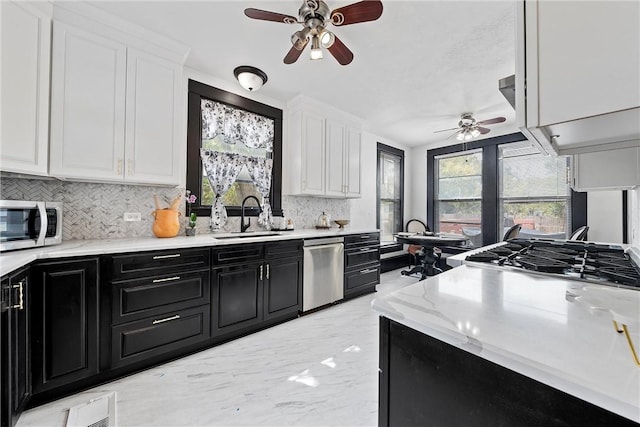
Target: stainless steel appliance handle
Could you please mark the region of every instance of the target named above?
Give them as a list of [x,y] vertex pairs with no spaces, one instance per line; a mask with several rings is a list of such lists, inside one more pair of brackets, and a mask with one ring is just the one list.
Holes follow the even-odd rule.
[[36,246],[44,246],[45,239],[48,226],[48,219],[46,211],[46,207],[44,202],[37,202],[36,205],[39,211],[40,217],[40,232],[36,242]]

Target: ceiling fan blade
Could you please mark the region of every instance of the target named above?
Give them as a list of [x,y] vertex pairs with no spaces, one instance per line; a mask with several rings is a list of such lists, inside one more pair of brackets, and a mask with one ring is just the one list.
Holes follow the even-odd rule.
[[366,22],[376,20],[381,16],[383,9],[382,2],[378,0],[365,0],[353,4],[338,8],[332,11],[331,16],[331,21],[333,25],[340,26],[348,25],[362,22]]
[[250,18],[255,19],[268,21],[285,23],[290,24],[298,22],[296,18],[292,16],[263,10],[252,8],[248,8],[244,10],[245,15]]
[[435,131],[433,132],[435,133],[445,132],[447,131],[458,130],[459,128],[457,127],[455,128],[446,129]]
[[496,117],[494,118],[477,122],[476,124],[479,125],[487,125],[492,124],[501,123],[506,121],[506,118],[504,117]]
[[478,126],[475,128],[480,131],[480,134],[486,134],[490,132],[490,129]]
[[291,64],[297,61],[297,60],[308,43],[308,39],[304,44],[301,49],[297,49],[294,45],[292,47],[284,58],[283,62],[286,64]]
[[341,42],[339,38],[334,36],[335,38],[333,44],[327,48],[329,51],[341,65],[346,65],[352,62],[354,56],[352,52]]
[[457,131],[447,137],[447,139],[449,139],[457,135],[462,131],[460,130]]

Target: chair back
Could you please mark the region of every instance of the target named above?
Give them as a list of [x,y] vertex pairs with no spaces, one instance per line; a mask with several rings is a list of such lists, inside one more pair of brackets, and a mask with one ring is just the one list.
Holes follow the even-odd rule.
[[503,238],[503,242],[517,237],[521,229],[521,224],[515,224],[506,232]]
[[582,226],[575,230],[572,234],[569,240],[580,241],[585,241],[587,238],[587,234],[589,227],[587,226]]
[[420,233],[428,231],[430,231],[428,226],[423,222],[421,220],[415,219],[411,219],[406,223],[405,230],[407,232],[416,233]]

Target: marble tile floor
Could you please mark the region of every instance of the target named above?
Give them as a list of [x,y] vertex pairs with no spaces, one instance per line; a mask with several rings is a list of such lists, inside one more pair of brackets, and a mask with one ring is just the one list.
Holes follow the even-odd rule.
[[316,312],[230,342],[55,401],[24,412],[16,427],[44,426],[65,427],[69,408],[115,391],[117,402],[116,426],[377,426],[378,395],[378,316],[370,307],[371,301],[377,296],[417,282],[417,278],[401,276],[399,269],[381,275],[381,282],[375,294],[366,295]]

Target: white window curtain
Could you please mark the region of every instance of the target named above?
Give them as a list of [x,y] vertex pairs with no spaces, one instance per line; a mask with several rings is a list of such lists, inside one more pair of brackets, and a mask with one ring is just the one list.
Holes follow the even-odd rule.
[[260,194],[261,194],[263,198],[262,211],[259,216],[258,223],[264,227],[270,229],[273,224],[272,214],[269,197],[271,185],[273,162],[271,158],[259,158],[253,157],[247,159],[246,165],[249,173]]
[[221,198],[229,189],[235,181],[242,168],[246,162],[246,157],[236,154],[211,151],[201,149],[201,157],[206,174],[215,195],[214,201],[212,205],[210,220],[210,229],[216,231],[220,230],[223,225],[227,223],[227,213]]

